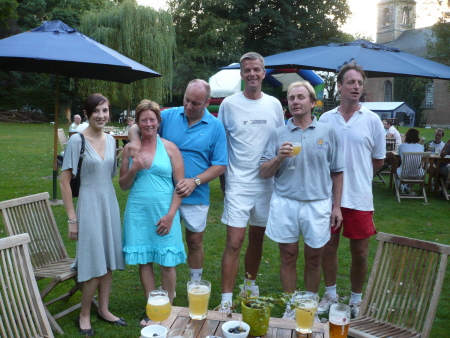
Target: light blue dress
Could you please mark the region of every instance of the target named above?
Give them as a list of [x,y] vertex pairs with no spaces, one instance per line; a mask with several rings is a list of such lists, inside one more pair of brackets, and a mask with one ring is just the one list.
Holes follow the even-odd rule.
[[186,262],[186,255],[182,238],[180,220],[178,210],[174,218],[172,227],[168,235],[161,236],[157,234],[157,223],[159,219],[168,213],[171,203],[174,190],[171,162],[163,143],[158,135],[155,157],[150,168],[138,171],[129,193],[124,218],[124,241],[123,248],[126,263],[133,265],[154,262],[167,267],[172,267]]

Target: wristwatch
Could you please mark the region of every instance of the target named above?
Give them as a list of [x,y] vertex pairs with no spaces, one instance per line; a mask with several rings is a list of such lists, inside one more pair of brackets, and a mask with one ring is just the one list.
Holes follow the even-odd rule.
[[194,181],[197,186],[201,185],[201,180],[197,177],[193,177],[194,179]]

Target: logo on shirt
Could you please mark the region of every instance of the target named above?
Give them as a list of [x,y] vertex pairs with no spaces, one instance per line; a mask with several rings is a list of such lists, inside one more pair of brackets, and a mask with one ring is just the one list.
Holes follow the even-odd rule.
[[249,120],[247,121],[243,121],[244,126],[245,125],[249,125],[251,124],[253,125],[262,124],[266,124],[267,122],[267,120]]
[[323,150],[327,149],[329,145],[328,142],[329,141],[324,141],[324,140],[320,138],[316,140],[316,149],[319,150],[323,149]]

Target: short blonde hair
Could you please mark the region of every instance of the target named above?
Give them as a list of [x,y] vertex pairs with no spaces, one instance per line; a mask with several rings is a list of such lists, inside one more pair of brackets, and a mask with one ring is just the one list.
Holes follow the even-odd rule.
[[310,95],[310,100],[314,102],[318,101],[317,100],[316,94],[314,89],[312,85],[307,81],[297,81],[290,84],[287,91],[287,98],[289,98],[289,93],[290,95],[291,90],[297,87],[305,87],[308,91]]

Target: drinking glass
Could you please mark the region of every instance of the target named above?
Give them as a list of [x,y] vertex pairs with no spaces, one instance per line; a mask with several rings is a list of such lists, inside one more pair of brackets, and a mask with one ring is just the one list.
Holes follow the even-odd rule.
[[192,281],[192,280],[187,283],[187,288],[189,304],[189,313],[190,317],[194,320],[201,320],[206,318],[208,309],[208,305],[211,291],[211,283],[205,280],[200,280]]
[[168,296],[168,292],[163,290],[154,290],[149,293],[148,301],[146,308],[146,313],[149,319],[159,323],[169,318],[172,310],[172,307]]
[[318,306],[318,302],[319,298],[318,295],[310,292],[302,291],[296,291],[293,296],[295,309],[296,329],[299,332],[303,334],[312,333],[313,331],[313,327],[315,314]]
[[191,330],[185,329],[172,329],[168,332],[167,337],[168,338],[192,338],[193,336],[193,334]]
[[330,309],[329,316],[330,338],[346,338],[348,334],[351,313],[349,305],[338,303],[336,304],[332,304]]
[[291,161],[292,161],[292,165],[286,169],[295,169],[295,166],[293,162],[294,162],[294,158],[298,155],[299,155],[302,149],[302,144],[299,142],[291,142],[291,143],[293,147],[292,155],[293,157]]

